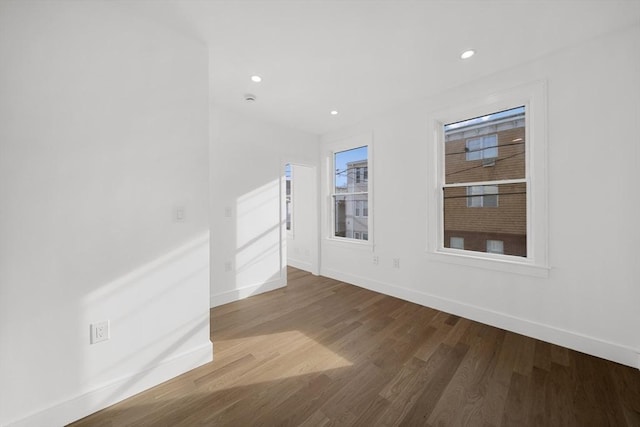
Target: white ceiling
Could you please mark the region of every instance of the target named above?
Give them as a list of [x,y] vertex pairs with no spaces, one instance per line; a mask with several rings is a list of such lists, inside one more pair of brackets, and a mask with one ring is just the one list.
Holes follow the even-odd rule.
[[[149,1],[128,0],[117,4],[205,41],[211,52],[212,93],[217,103],[261,119],[318,134],[353,124],[368,116],[445,90],[598,36],[640,23],[640,0],[615,1],[575,0],[536,1],[504,0],[418,1],[304,1],[191,1],[187,0]],[[466,48],[475,48],[478,55],[467,61],[459,60],[459,54]],[[245,103],[242,95],[248,92],[256,94],[257,102]],[[252,83],[249,77],[255,73],[263,77],[262,83]],[[333,109],[340,111],[336,117],[328,113]]]

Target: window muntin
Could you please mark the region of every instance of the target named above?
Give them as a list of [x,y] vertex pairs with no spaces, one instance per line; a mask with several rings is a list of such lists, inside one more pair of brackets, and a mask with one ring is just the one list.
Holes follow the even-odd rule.
[[347,150],[335,152],[333,156],[334,165],[333,188],[333,236],[351,239],[368,240],[368,145]]
[[[441,245],[445,248],[452,247],[452,237],[464,238],[464,251],[487,252],[523,257],[527,257],[527,196],[528,182],[526,178],[526,124],[525,107],[521,106],[475,118],[444,125],[444,163],[442,191],[443,229]],[[502,241],[502,246],[498,249],[498,243],[486,243]]]

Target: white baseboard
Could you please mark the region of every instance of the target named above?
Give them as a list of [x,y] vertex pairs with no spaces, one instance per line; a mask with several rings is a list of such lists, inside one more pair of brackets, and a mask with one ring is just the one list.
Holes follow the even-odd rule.
[[322,268],[321,275],[398,298],[486,324],[558,345],[635,368],[640,370],[640,349],[633,348],[602,340],[582,334],[487,309],[453,300],[357,276],[330,269]]
[[141,372],[121,378],[106,385],[61,402],[23,418],[6,424],[6,427],[25,427],[62,426],[82,418],[175,377],[209,362],[213,361],[212,344],[209,342],[185,353],[177,355],[170,359],[164,361],[153,367]]
[[282,278],[278,278],[261,284],[247,286],[229,291],[214,294],[213,292],[210,297],[210,307],[212,308],[249,297],[255,295],[274,290],[285,286],[286,284]]
[[312,266],[311,262],[307,261],[299,260],[288,257],[287,260],[287,265],[295,268],[309,272],[312,272]]

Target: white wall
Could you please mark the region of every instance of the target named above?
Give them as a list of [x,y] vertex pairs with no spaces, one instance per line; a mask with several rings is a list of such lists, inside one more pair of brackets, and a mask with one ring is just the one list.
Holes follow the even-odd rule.
[[[360,133],[373,132],[373,166],[375,205],[374,248],[336,243],[328,240],[328,207],[323,207],[322,274],[583,351],[633,366],[638,366],[640,310],[640,266],[638,262],[640,195],[637,186],[640,181],[639,150],[637,124],[640,117],[640,78],[640,27],[636,26],[509,70],[493,75],[349,128],[322,137],[323,152],[334,142]],[[427,257],[427,174],[433,172],[429,149],[433,136],[429,112],[455,106],[509,88],[544,79],[548,84],[548,108],[549,256],[551,267],[548,279],[442,263]],[[392,267],[392,258],[400,258],[400,270]],[[374,252],[381,258],[378,266],[371,263]],[[328,183],[325,164],[321,182]],[[327,185],[323,185],[323,202],[327,200]]]
[[[208,56],[206,47],[144,21],[123,14],[110,2],[4,2],[0,2],[0,259],[0,425],[62,425],[208,361],[213,357],[209,337],[208,146]],[[111,323],[111,340],[89,345],[89,323],[108,319]],[[175,223],[173,216],[176,206],[186,207],[186,221]]]
[[287,233],[287,264],[294,267],[310,272],[317,275],[319,271],[318,254],[318,236],[319,232],[318,225],[318,215],[317,168],[298,164],[291,164],[292,185],[292,230]]
[[284,166],[288,161],[317,166],[318,136],[258,121],[245,114],[214,107],[213,133],[210,166],[211,170],[211,227],[212,238],[211,269],[212,274],[211,293],[211,307],[221,305],[238,299],[284,286],[286,282],[286,259],[282,250],[286,240],[285,219],[281,195],[284,190]]

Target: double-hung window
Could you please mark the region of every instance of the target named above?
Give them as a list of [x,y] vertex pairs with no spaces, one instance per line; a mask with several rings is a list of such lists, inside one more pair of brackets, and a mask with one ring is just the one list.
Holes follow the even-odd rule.
[[334,165],[332,202],[333,208],[333,237],[361,240],[368,240],[369,231],[368,216],[369,183],[368,176],[368,145],[342,151],[333,152],[333,165]]
[[434,193],[434,203],[429,205],[429,252],[436,259],[455,263],[544,276],[548,273],[547,261],[546,116],[545,85],[541,82],[493,96],[491,101],[470,102],[463,106],[434,113],[435,173],[429,177]]
[[[444,246],[448,247],[451,236],[462,236],[467,244],[464,249],[468,251],[499,253],[523,257],[527,257],[527,192],[525,135],[526,106],[518,106],[507,110],[494,112],[482,116],[444,125],[444,180],[443,185],[444,225]],[[487,242],[504,241],[504,253]],[[492,167],[488,168],[486,163],[486,159],[492,159]]]

